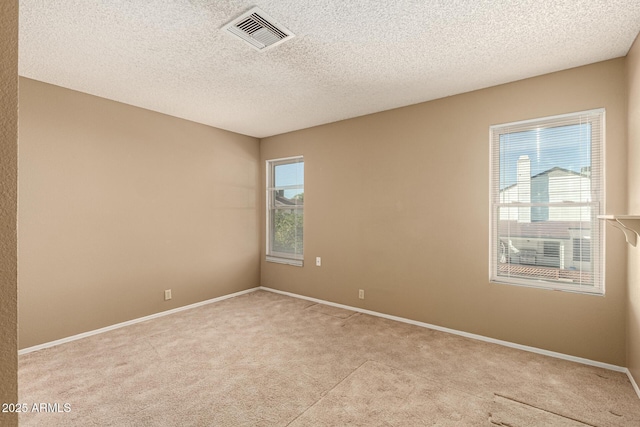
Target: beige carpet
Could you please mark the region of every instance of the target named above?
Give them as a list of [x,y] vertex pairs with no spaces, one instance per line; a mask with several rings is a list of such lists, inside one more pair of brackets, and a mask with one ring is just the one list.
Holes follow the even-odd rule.
[[465,338],[263,291],[256,292],[21,356],[19,372],[20,402],[35,403],[70,404],[70,412],[21,414],[20,425],[27,426],[485,426],[640,426],[640,402],[626,375]]

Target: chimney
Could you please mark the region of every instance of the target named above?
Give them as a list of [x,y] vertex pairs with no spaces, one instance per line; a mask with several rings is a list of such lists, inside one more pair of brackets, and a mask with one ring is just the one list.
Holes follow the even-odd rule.
[[[517,178],[518,200],[519,203],[531,203],[531,172],[530,159],[526,154],[519,157],[517,164]],[[531,222],[531,207],[518,207],[518,222],[524,222],[528,223]]]

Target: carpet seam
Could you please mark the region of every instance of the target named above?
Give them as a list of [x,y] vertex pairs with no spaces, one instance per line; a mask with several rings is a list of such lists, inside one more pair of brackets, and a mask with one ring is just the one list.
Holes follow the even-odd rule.
[[354,315],[359,313],[351,310],[347,310],[347,311],[351,311],[353,312],[349,316],[345,317],[336,316],[331,314],[320,312],[322,311],[313,310],[313,307],[320,306],[318,305],[323,305],[327,306],[329,305],[319,303],[315,303],[304,308],[303,310],[307,310],[311,309],[311,310],[323,315],[342,320],[346,320],[350,318]]
[[513,398],[502,395],[498,393],[494,393],[494,395],[520,404],[528,406],[532,408],[536,409],[570,420],[583,424],[590,427],[598,427],[598,426],[570,416],[565,415],[533,405],[529,403]]
[[289,426],[308,411],[315,406],[330,393],[352,375],[365,364],[372,361],[368,359],[363,362],[357,367],[350,372],[330,389],[326,391],[323,395],[309,406],[292,420],[285,426]]

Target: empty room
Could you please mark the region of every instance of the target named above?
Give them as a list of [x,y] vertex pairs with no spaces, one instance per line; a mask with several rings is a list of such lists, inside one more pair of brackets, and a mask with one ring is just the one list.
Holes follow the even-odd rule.
[[613,2],[551,1],[356,2],[271,0],[55,1],[5,0],[0,7],[0,239],[0,425],[5,426],[520,426],[640,426],[640,2],[627,0]]

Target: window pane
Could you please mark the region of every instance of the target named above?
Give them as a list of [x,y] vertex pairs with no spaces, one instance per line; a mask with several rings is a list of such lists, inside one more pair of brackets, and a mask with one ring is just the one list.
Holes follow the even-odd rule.
[[271,194],[272,194],[272,207],[281,208],[291,206],[302,206],[304,203],[304,189],[295,189],[291,190],[273,190]]
[[[526,178],[517,171],[528,173],[529,177],[534,178],[542,174],[548,174],[552,172],[561,172],[557,175],[564,176],[571,173],[590,176],[591,156],[591,123],[586,123],[534,129],[520,132],[506,133],[500,135],[500,190],[518,184],[518,178]],[[576,187],[565,188],[560,180],[554,187],[549,189],[553,195],[556,191],[563,192],[570,191]],[[531,195],[535,200],[535,192]],[[521,164],[526,160],[527,165]],[[561,198],[560,194],[555,198]]]
[[295,255],[302,255],[303,243],[303,211],[299,209],[276,209],[272,216],[272,251],[277,252]]
[[[593,285],[593,261],[591,257],[591,221],[562,221],[520,222],[516,220],[502,219],[498,221],[497,246],[498,262],[497,275],[505,277],[538,278],[543,280],[570,283],[574,282]],[[554,207],[559,210],[572,210],[574,207]],[[499,211],[515,209],[507,207],[499,207]],[[501,212],[500,217],[508,217]]]
[[301,161],[297,161],[293,163],[277,164],[274,168],[274,187],[283,187],[295,185],[304,185],[304,163]]

